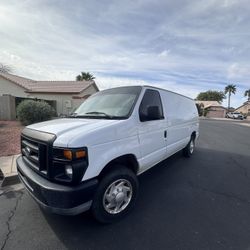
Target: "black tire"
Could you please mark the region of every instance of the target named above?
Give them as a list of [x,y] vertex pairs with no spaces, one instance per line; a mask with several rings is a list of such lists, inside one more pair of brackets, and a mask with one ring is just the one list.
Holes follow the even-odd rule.
[[[133,171],[123,166],[119,165],[116,165],[112,167],[111,171],[106,174],[101,180],[98,187],[94,197],[91,210],[93,215],[96,220],[102,223],[111,223],[116,221],[122,218],[129,213],[129,212],[134,206],[137,198],[138,190],[138,181],[136,176]],[[131,184],[129,187],[132,189],[131,195],[129,201],[124,210],[114,214],[111,213],[106,210],[105,205],[104,199],[106,192],[108,192],[110,186],[117,181],[118,182],[124,180]],[[113,200],[117,199],[112,196]],[[114,197],[118,197],[117,195]]]
[[[183,153],[184,157],[189,158],[191,157],[194,151],[195,145],[195,140],[194,136],[192,136],[189,142],[185,148],[183,149]],[[192,146],[193,144],[193,148]]]

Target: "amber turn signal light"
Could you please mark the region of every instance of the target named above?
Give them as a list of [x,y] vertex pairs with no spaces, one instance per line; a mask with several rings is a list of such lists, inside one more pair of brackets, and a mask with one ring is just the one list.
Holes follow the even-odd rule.
[[72,152],[69,150],[64,150],[63,153],[65,158],[71,160],[72,160]]
[[82,158],[84,158],[86,156],[86,152],[82,150],[81,151],[77,151],[75,154],[75,156],[77,159]]

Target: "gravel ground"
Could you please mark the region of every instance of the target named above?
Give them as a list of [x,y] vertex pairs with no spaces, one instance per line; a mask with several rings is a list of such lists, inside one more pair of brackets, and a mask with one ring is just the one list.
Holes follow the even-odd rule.
[[23,126],[17,121],[0,121],[0,157],[2,156],[6,156],[20,153],[20,134],[23,128]]

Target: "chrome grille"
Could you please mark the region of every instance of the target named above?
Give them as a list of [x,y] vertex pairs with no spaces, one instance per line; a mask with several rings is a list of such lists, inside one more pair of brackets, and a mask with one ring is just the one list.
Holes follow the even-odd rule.
[[43,175],[47,176],[48,164],[48,151],[47,149],[48,147],[46,143],[40,142],[22,135],[21,140],[21,150],[23,158],[27,165],[34,170]]

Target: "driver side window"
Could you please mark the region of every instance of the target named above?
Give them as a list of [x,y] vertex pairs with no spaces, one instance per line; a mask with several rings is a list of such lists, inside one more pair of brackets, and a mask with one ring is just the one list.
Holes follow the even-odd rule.
[[164,119],[163,112],[162,104],[159,92],[155,90],[147,89],[145,92],[139,108],[139,113],[140,121],[145,122],[143,121],[155,120]]

